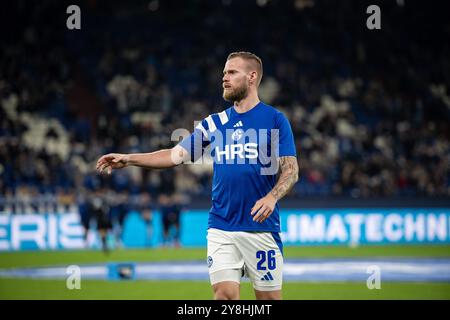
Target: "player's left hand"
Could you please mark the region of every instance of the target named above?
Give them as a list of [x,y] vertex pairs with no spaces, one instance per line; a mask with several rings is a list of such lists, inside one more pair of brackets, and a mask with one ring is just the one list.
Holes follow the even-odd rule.
[[251,215],[253,215],[253,221],[256,221],[261,223],[265,221],[272,213],[275,207],[277,200],[270,192],[269,194],[268,194],[264,197],[258,200],[253,207],[251,211]]

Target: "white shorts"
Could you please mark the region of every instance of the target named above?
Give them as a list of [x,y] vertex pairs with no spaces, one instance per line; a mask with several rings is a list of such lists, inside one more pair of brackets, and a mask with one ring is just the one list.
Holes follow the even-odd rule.
[[207,251],[208,256],[207,260],[210,277],[210,281],[212,285],[223,281],[232,281],[240,283],[241,277],[245,275],[249,278],[253,285],[253,288],[260,291],[266,291],[281,290],[282,282],[282,277],[283,261],[281,240],[278,233],[264,232],[254,232],[226,231],[210,228],[207,235],[208,245]]

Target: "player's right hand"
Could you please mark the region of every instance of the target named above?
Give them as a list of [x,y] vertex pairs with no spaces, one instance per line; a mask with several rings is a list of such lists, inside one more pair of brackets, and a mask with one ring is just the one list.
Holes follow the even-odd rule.
[[99,158],[96,165],[96,170],[100,173],[102,173],[106,171],[109,175],[110,174],[112,173],[112,169],[119,169],[123,168],[127,166],[129,162],[129,155],[125,154],[110,153]]

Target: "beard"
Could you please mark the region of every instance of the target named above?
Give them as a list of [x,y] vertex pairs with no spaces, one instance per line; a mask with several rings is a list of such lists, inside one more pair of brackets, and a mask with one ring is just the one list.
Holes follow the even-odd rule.
[[248,94],[248,88],[244,83],[242,86],[235,89],[227,90],[224,89],[223,92],[223,98],[227,101],[231,102],[240,101],[246,98]]

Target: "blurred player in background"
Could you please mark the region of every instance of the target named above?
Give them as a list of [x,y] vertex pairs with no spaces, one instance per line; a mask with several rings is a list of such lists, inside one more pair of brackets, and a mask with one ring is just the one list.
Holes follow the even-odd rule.
[[173,225],[175,231],[173,240],[174,242],[175,247],[181,247],[180,234],[181,236],[181,214],[185,209],[186,211],[187,204],[189,201],[186,197],[181,194],[177,193],[175,193],[172,197],[173,205],[172,203],[173,209],[175,213],[176,218]]
[[180,238],[180,216],[183,209],[183,200],[180,194],[174,194],[170,196],[163,194],[159,198],[160,212],[161,210],[163,225],[163,245],[168,246],[172,245],[176,247],[181,247]]
[[99,234],[101,242],[102,249],[105,253],[109,253],[109,249],[107,241],[107,237],[112,228],[112,224],[110,216],[110,208],[107,203],[105,197],[105,190],[102,188],[96,188],[89,204],[90,215],[95,218],[97,226],[97,230]]
[[91,216],[91,212],[89,204],[88,198],[85,192],[81,191],[79,195],[78,201],[78,210],[80,217],[80,221],[83,227],[84,236],[83,236],[85,248],[89,248],[89,244],[88,237],[90,228]]
[[[263,68],[261,59],[250,52],[234,52],[228,56],[223,73],[223,98],[234,104],[218,114],[209,115],[195,128],[194,132],[175,147],[150,153],[126,154],[108,154],[100,157],[97,163],[97,170],[110,174],[112,170],[132,166],[148,168],[170,168],[190,161],[194,162],[200,159],[206,146],[211,146],[211,155],[214,160],[214,172],[212,190],[212,207],[209,214],[208,231],[208,266],[215,299],[240,299],[240,278],[245,274],[250,278],[257,299],[281,299],[283,261],[278,202],[292,187],[298,179],[298,166],[292,129],[286,117],[278,110],[261,102],[258,96],[258,88],[262,78]],[[280,170],[280,174],[277,181],[277,174]]]
[[128,202],[129,202],[129,190],[122,190],[113,201],[113,205],[111,207],[111,216],[113,221],[114,233],[117,247],[123,247],[123,235],[124,223],[129,210]]
[[177,209],[174,204],[171,196],[162,193],[159,197],[159,208],[162,216],[163,228],[163,246],[170,246],[172,241],[171,237],[172,229],[175,228],[174,242],[178,242],[179,221],[179,217],[180,211],[175,209]]
[[146,226],[146,239],[145,246],[147,247],[151,247],[153,243],[152,244],[153,232],[153,209],[151,203],[151,198],[148,192],[143,192],[140,198],[139,205],[139,212],[141,213],[141,217],[143,220]]

